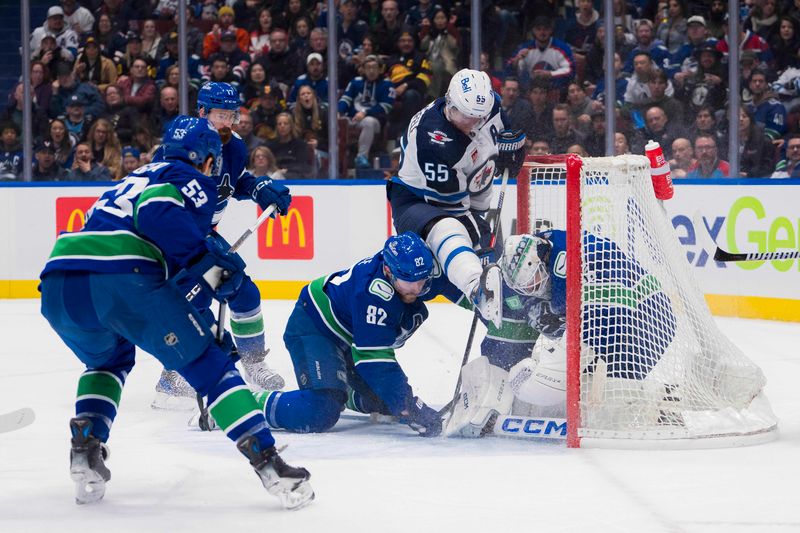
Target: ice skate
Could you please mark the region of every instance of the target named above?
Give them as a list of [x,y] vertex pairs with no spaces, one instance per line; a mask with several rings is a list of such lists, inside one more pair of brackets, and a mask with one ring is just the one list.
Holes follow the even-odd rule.
[[309,482],[310,474],[305,468],[287,465],[278,454],[275,447],[263,449],[255,436],[250,436],[239,441],[237,445],[238,449],[246,456],[269,493],[278,497],[285,508],[291,510],[299,509],[312,501],[315,495]]
[[271,391],[280,390],[285,386],[285,382],[282,376],[277,372],[269,367],[265,361],[266,355],[270,352],[268,350],[255,354],[242,354],[241,364],[244,370],[244,378],[248,385],[259,390],[269,390]]
[[75,483],[76,495],[76,504],[83,504],[92,503],[101,500],[104,495],[106,482],[110,480],[111,475],[109,470],[103,462],[109,458],[110,454],[108,447],[91,434],[92,422],[87,418],[74,418],[70,420],[71,440],[70,463],[70,476]]
[[189,411],[197,408],[196,392],[183,377],[175,371],[171,371],[164,369],[156,386],[156,395],[151,405],[152,408],[157,409],[180,411]]
[[490,263],[484,269],[481,275],[478,285],[473,292],[470,299],[475,306],[482,317],[491,322],[499,329],[502,325],[502,278],[501,271],[498,265],[494,263]]

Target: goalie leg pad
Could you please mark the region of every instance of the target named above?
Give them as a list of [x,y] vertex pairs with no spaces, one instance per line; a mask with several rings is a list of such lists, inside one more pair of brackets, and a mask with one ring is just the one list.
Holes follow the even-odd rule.
[[511,388],[515,397],[526,403],[539,406],[552,406],[564,404],[566,396],[566,351],[563,338],[554,340],[543,335],[536,342],[531,357],[516,364],[509,372],[509,380]]
[[486,357],[482,356],[465,365],[462,371],[462,392],[458,399],[452,416],[448,422],[445,433],[448,437],[478,437],[482,435],[486,427],[492,420],[493,415],[504,415],[510,413],[513,397],[508,386],[508,372],[498,367],[491,365]]

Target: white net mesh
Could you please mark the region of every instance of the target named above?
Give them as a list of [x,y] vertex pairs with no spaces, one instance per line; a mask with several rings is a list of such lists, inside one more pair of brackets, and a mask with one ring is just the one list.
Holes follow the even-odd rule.
[[[580,437],[599,439],[684,439],[755,434],[773,430],[777,423],[762,392],[766,380],[761,371],[717,329],[667,216],[653,194],[647,159],[638,155],[609,158],[583,158],[580,185],[581,264],[582,274],[580,337]],[[524,168],[530,171],[530,192],[518,204],[522,214],[528,211],[530,232],[548,229],[567,230],[566,167],[563,163],[540,164],[529,161]]]

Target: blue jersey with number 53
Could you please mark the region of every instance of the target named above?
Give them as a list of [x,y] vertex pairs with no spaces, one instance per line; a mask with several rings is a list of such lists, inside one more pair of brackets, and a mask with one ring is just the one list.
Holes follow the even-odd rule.
[[216,204],[216,182],[185,163],[177,161],[163,161],[142,166],[130,174],[116,186],[102,194],[89,211],[85,226],[79,232],[59,234],[42,276],[53,270],[75,270],[114,273],[161,273],[168,277],[173,275],[191,259],[206,250],[205,237],[209,233]]
[[[347,361],[394,414],[398,414],[406,405],[411,393],[406,377],[396,360],[394,349],[402,346],[428,316],[428,311],[421,298],[410,304],[404,303],[396,293],[391,283],[384,274],[382,254],[378,253],[357,263],[350,268],[314,280],[302,290],[300,298],[307,312],[320,330],[350,348],[351,360]],[[422,297],[427,301],[440,293],[456,301],[461,294],[438,271],[430,291]]]

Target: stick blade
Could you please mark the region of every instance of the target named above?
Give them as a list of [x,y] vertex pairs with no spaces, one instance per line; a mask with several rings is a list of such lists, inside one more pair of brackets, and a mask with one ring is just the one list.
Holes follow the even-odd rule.
[[14,431],[25,427],[33,423],[35,419],[35,413],[31,408],[25,407],[0,416],[0,433]]

